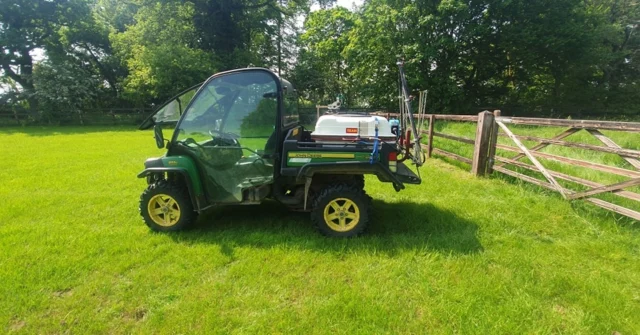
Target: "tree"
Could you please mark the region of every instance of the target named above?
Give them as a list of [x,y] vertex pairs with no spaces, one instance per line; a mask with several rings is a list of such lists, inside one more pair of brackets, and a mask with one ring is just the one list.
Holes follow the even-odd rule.
[[121,83],[127,73],[120,61],[114,54],[109,35],[114,30],[109,23],[101,19],[98,13],[106,9],[101,5],[99,0],[93,12],[88,12],[71,25],[60,27],[59,32],[60,38],[58,43],[48,47],[47,52],[51,65],[73,62],[77,67],[81,67],[93,76],[100,77],[104,82],[99,84],[99,88],[105,88],[111,93],[107,100],[111,102],[120,97]]
[[[117,60],[112,56],[111,47],[108,39],[109,29],[96,21],[89,3],[81,0],[32,1],[10,0],[0,4],[0,39],[3,49],[0,59],[3,76],[10,79],[15,83],[13,92],[19,99],[12,99],[15,104],[25,99],[33,112],[41,110],[40,105],[46,105],[48,109],[59,105],[60,99],[77,101],[86,100],[85,90],[91,90],[93,99],[97,102],[112,103],[119,94],[118,89],[119,82],[124,74]],[[91,87],[84,86],[78,90],[68,90],[64,98],[51,94],[50,84],[62,90],[59,83],[53,82],[54,78],[78,88],[72,81],[88,84],[86,78],[93,78]],[[34,62],[34,55],[38,55],[45,59],[38,74],[35,69],[39,66]],[[63,110],[70,110],[66,104]],[[70,96],[77,93],[78,97]]]
[[[262,66],[271,68],[279,72],[287,72],[289,65],[294,59],[295,46],[291,37],[295,33],[291,25],[295,16],[308,10],[311,2],[306,0],[266,0],[259,2],[244,0],[215,0],[169,1],[159,2],[141,0],[133,19],[134,23],[121,32],[115,31],[111,36],[117,55],[123,59],[129,72],[124,84],[126,93],[139,104],[149,101],[157,101],[167,98],[173,93],[203,80],[213,72],[249,66]],[[110,11],[118,13],[117,8]]]
[[[428,110],[445,113],[475,113],[481,108],[500,108],[506,113],[528,115],[574,115],[640,114],[640,66],[638,62],[640,9],[635,0],[369,0],[353,13],[341,7],[328,9],[333,0],[5,0],[0,3],[0,100],[3,104],[64,117],[56,112],[107,106],[146,106],[157,103],[221,70],[250,66],[266,67],[292,79],[305,99],[318,103],[331,103],[339,93],[351,104],[397,109],[397,59],[404,59],[410,88],[429,90]],[[321,10],[309,13],[312,4],[320,5]],[[44,61],[38,65],[33,55],[42,55]],[[298,32],[301,19],[306,17],[302,32]]]
[[[621,87],[626,97],[635,96],[635,83],[638,77],[633,56],[638,40],[632,35],[638,25],[628,28],[620,21],[637,22],[637,6],[630,5],[631,0],[595,0],[587,2],[576,0],[507,1],[489,0],[434,0],[412,1],[372,0],[367,2],[359,13],[344,55],[350,66],[350,74],[359,86],[357,91],[374,106],[392,106],[395,99],[394,85],[397,75],[394,64],[398,56],[405,59],[410,87],[430,90],[429,109],[450,114],[475,112],[480,108],[500,108],[508,112],[532,114],[540,113],[560,115],[588,112],[601,107],[607,109],[604,103]],[[618,95],[616,101],[626,100]],[[613,83],[620,79],[620,86]]]
[[591,15],[594,28],[593,38],[594,42],[589,51],[593,59],[592,70],[583,80],[590,89],[590,96],[598,99],[600,112],[632,114],[639,114],[640,108],[640,63],[638,55],[640,51],[640,7],[635,0],[593,0],[588,2],[588,10]]
[[305,31],[299,38],[300,51],[295,76],[299,89],[303,91],[313,100],[326,103],[333,102],[337,94],[343,94],[348,102],[352,102],[355,97],[352,88],[353,84],[348,73],[349,69],[348,62],[342,54],[349,43],[350,34],[355,22],[354,14],[342,7],[337,8],[320,10],[311,13],[304,24]]
[[[349,64],[349,74],[356,85],[354,89],[358,92],[358,100],[366,104],[377,107],[384,107],[392,109],[398,106],[397,89],[398,71],[396,65],[399,56],[406,55],[403,49],[406,44],[403,39],[408,35],[401,30],[407,29],[402,24],[402,13],[385,1],[373,0],[366,3],[360,13],[349,36],[349,43],[343,53]],[[413,75],[414,71],[408,71],[409,75]],[[412,80],[411,86],[416,87]]]
[[58,37],[58,30],[63,26],[70,26],[80,16],[88,14],[88,8],[85,3],[79,0],[4,0],[0,5],[0,44],[2,48],[0,55],[0,66],[3,76],[7,76],[19,85],[32,110],[37,110],[37,100],[34,96],[35,90],[33,81],[34,53],[56,43]]
[[34,70],[34,84],[36,88],[35,96],[38,100],[43,111],[43,115],[50,122],[59,122],[81,113],[82,110],[92,107],[99,101],[100,93],[100,77],[96,75],[89,70],[71,62],[55,64],[49,61],[38,63]]
[[152,102],[159,103],[185,88],[189,87],[202,81],[212,74],[219,66],[219,60],[211,53],[199,48],[201,35],[198,34],[193,22],[195,10],[194,4],[189,2],[182,3],[169,1],[141,7],[135,15],[135,24],[129,27],[122,33],[112,33],[111,38],[116,53],[123,61],[128,70],[128,75],[124,81],[124,91],[129,100],[138,105],[145,105]]
[[325,7],[336,0],[264,0],[260,1],[246,0],[193,0],[195,7],[194,18],[194,26],[200,36],[199,48],[215,54],[223,70],[252,65],[271,67],[279,73],[286,72],[295,58],[295,51],[296,21],[300,15],[306,15],[312,3],[317,3]]

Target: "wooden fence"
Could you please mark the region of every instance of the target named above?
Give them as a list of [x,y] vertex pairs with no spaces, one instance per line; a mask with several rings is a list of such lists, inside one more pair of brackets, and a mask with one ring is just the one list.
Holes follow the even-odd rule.
[[[622,148],[611,139],[603,134],[600,130],[610,130],[640,133],[640,123],[582,120],[510,117],[502,117],[499,110],[492,113],[484,112],[477,115],[428,115],[428,129],[420,134],[427,137],[427,144],[423,146],[428,157],[436,154],[471,165],[471,172],[478,176],[483,176],[497,172],[528,182],[559,193],[566,200],[585,200],[597,206],[640,221],[640,212],[592,196],[609,192],[620,198],[640,202],[640,194],[623,189],[640,185],[640,151]],[[591,162],[540,151],[550,145],[576,148],[617,155],[629,163],[631,169]],[[552,170],[545,166],[539,159],[543,159],[629,178],[625,181],[607,185]],[[472,122],[477,124],[475,138],[471,138],[436,132],[434,125],[439,120],[454,122]],[[552,138],[518,135],[514,134],[507,125],[549,126],[565,128]],[[473,156],[469,158],[434,147],[434,136],[474,146]],[[565,141],[564,139],[580,131],[586,131],[604,145],[596,145]],[[540,173],[544,176],[543,180],[506,168],[512,166],[519,168]],[[558,179],[588,188],[581,191],[575,191],[561,185]],[[497,149],[515,153],[515,157],[507,158],[496,154]],[[500,135],[509,139],[510,145],[497,143]],[[522,140],[537,142],[535,146],[528,148],[523,144]],[[521,161],[525,156],[532,164]]]
[[112,125],[127,124],[136,125],[143,121],[146,117],[152,113],[152,109],[146,108],[109,108],[107,109],[95,109],[83,111],[79,110],[71,111],[60,111],[52,115],[37,113],[33,113],[25,110],[19,111],[14,111],[0,109],[0,126],[32,125],[49,124],[80,125]]

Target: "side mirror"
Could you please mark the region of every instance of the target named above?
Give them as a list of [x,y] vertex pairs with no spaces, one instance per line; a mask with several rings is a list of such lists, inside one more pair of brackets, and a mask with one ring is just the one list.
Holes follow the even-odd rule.
[[154,128],[154,137],[158,148],[161,149],[165,147],[163,133],[161,126],[157,125],[155,125]]

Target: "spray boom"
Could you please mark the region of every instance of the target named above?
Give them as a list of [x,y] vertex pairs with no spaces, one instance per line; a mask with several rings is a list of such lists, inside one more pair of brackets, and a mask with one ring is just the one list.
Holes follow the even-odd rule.
[[[406,137],[404,141],[400,141],[399,144],[405,153],[406,159],[410,159],[418,167],[423,165],[424,161],[424,157],[422,153],[421,140],[420,134],[417,130],[415,119],[412,111],[411,100],[404,70],[404,61],[398,61],[397,64],[399,69],[400,111],[400,121],[403,129],[407,129],[406,133]],[[411,141],[411,137],[413,134],[413,141]]]

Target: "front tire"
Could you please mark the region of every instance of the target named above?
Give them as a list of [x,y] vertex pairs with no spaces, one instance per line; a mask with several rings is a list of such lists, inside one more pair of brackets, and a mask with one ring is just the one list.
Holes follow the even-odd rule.
[[358,187],[351,184],[339,184],[325,187],[315,199],[313,208],[311,214],[312,221],[318,230],[324,235],[334,237],[351,237],[356,236],[364,232],[369,222],[371,206],[370,199],[363,190]]
[[164,180],[159,180],[149,185],[140,198],[139,211],[144,221],[149,228],[155,231],[176,231],[184,229],[191,225],[195,220],[198,215],[194,212],[187,188],[178,184],[170,183]]

